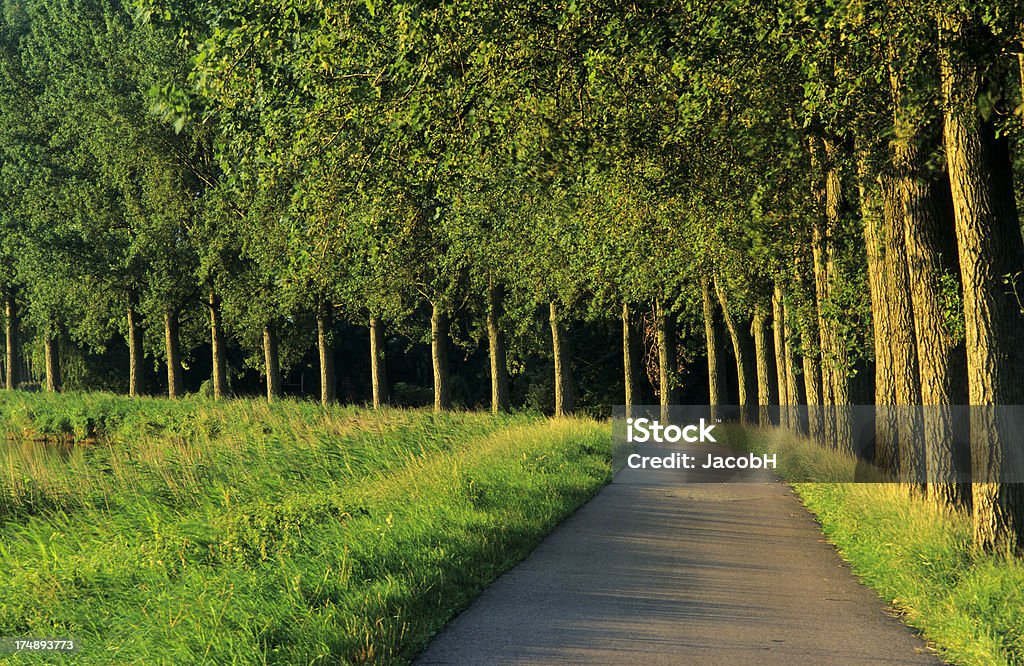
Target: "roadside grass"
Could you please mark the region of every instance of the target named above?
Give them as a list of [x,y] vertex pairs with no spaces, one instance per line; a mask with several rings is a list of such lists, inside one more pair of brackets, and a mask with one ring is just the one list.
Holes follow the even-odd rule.
[[[906,623],[918,629],[946,661],[958,664],[979,665],[1024,664],[1024,561],[980,553],[972,548],[970,517],[961,514],[951,515],[895,483],[793,483],[793,487],[855,574],[896,608]],[[738,447],[758,453],[778,453],[780,469],[798,473],[795,478],[848,478],[857,461],[851,456],[823,449],[807,438],[779,429],[761,429],[744,436],[732,429],[730,441]]]
[[[491,580],[523,558],[552,527],[592,496],[610,477],[610,435],[606,424],[580,419],[548,420],[531,413],[496,417],[487,414],[330,408],[298,402],[130,400],[113,396],[74,395],[67,398],[14,394],[0,402],[0,425],[21,436],[68,436],[66,421],[103,423],[91,432],[73,425],[68,440],[47,443],[10,439],[0,457],[0,580],[0,637],[74,637],[82,647],[78,653],[53,657],[63,663],[208,664],[406,663]],[[8,655],[12,663],[36,662],[38,658]]]

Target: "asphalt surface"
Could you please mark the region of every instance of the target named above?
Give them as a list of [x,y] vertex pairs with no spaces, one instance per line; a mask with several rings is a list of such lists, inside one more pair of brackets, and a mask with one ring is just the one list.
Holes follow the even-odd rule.
[[[527,559],[494,582],[474,603],[451,622],[420,657],[417,664],[815,664],[942,664],[910,628],[902,624],[875,593],[859,584],[791,490],[766,472],[750,472],[752,483],[692,482],[725,479],[734,474],[692,471],[684,484],[679,471],[625,470],[576,513],[554,530]],[[703,462],[709,452],[733,455],[725,450],[701,445],[671,448],[695,454]]]

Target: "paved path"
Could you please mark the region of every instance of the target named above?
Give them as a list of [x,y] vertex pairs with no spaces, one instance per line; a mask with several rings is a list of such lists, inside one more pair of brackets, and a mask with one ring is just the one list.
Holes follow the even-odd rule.
[[[762,483],[678,483],[678,472],[625,471],[585,506],[554,530],[526,560],[494,582],[474,603],[443,630],[419,660],[419,664],[542,664],[575,663],[628,664],[940,664],[914,633],[892,616],[876,594],[858,583],[790,489],[762,473]],[[689,448],[706,459],[707,448]]]

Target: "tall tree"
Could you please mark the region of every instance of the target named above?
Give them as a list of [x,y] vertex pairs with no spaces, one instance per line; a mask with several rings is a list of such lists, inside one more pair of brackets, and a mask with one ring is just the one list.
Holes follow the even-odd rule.
[[1024,249],[1013,189],[1011,162],[1006,138],[998,135],[995,119],[979,106],[999,83],[999,49],[991,28],[977,15],[965,10],[953,10],[939,17],[939,54],[944,105],[944,139],[954,207],[964,302],[969,400],[973,406],[971,421],[971,451],[974,470],[973,509],[975,539],[981,548],[996,550],[1024,548],[1024,485],[1005,482],[1024,469],[1015,439],[1018,433],[1002,411],[991,406],[1024,404],[1024,350],[1019,343],[1024,335],[1024,318],[1018,297],[1024,290],[1024,278],[1019,268],[1024,265]]

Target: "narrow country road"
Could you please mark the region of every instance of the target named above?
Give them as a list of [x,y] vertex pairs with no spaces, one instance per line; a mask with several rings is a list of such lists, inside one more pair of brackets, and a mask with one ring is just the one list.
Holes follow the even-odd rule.
[[[652,664],[941,664],[912,631],[893,617],[877,594],[859,584],[789,488],[760,471],[757,483],[681,483],[679,471],[626,470],[584,507],[554,530],[525,561],[497,580],[443,630],[416,663],[425,664],[533,664],[588,663],[645,665]],[[675,447],[706,458],[708,450],[730,454],[722,448]]]

